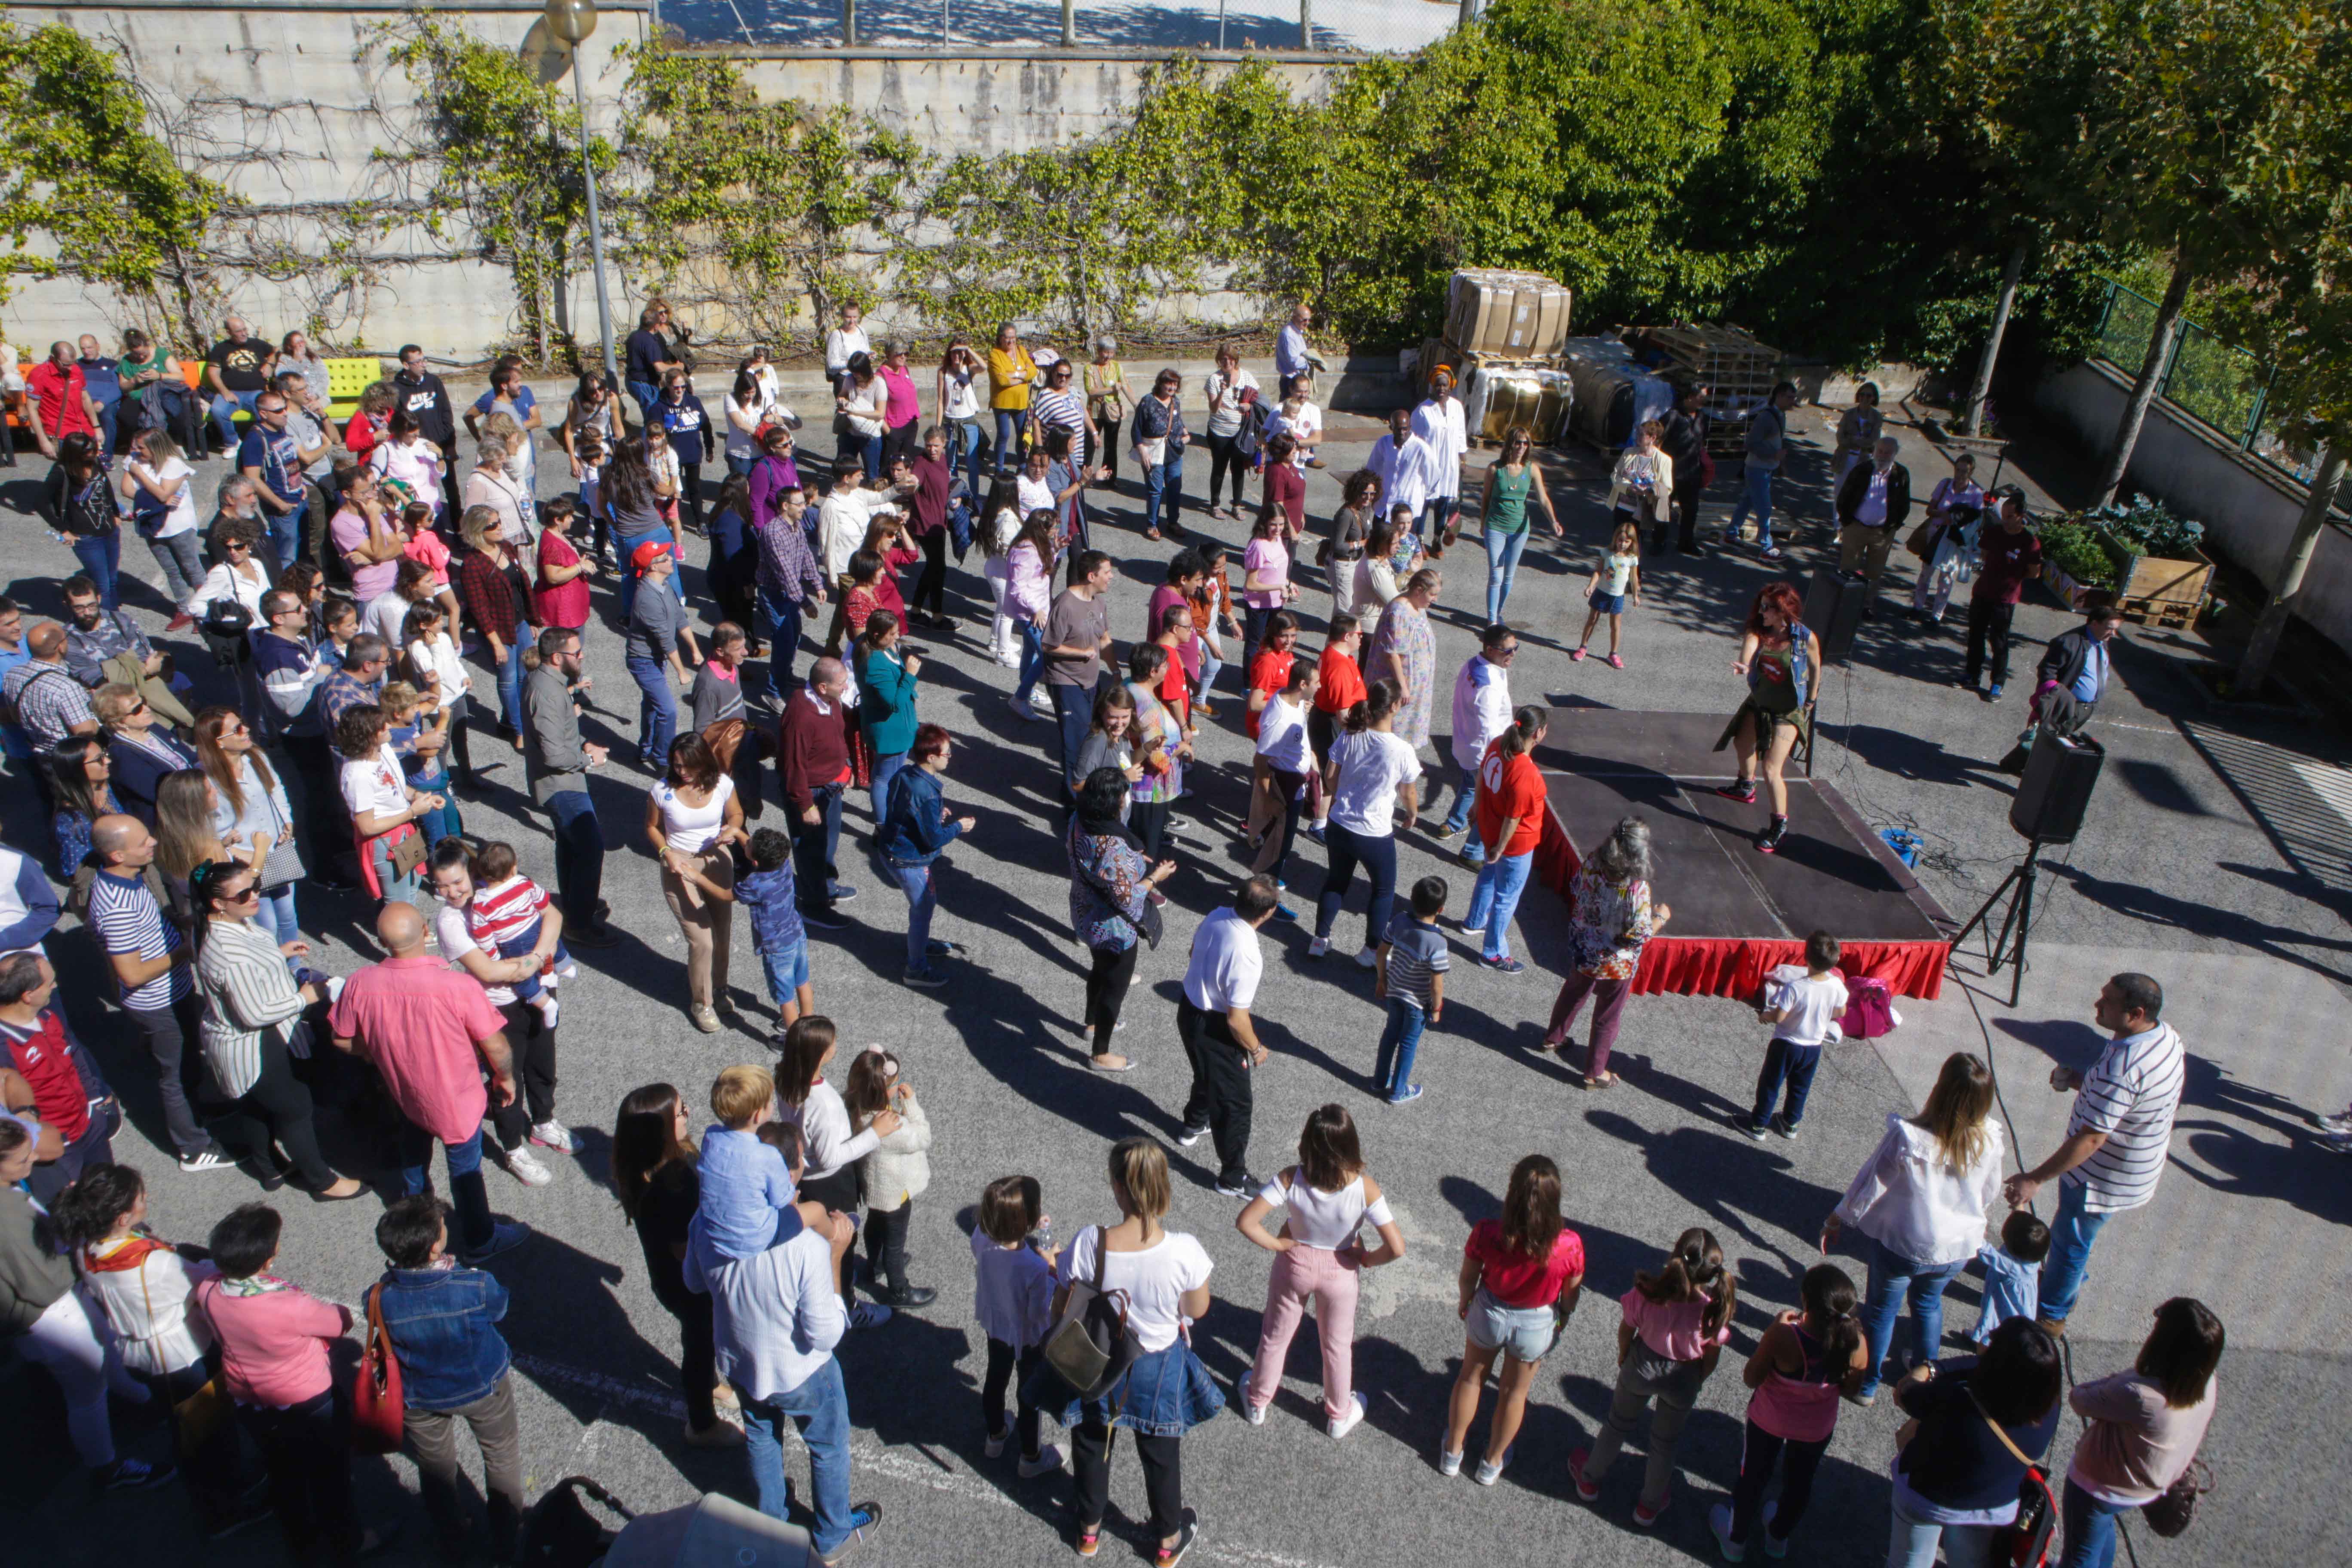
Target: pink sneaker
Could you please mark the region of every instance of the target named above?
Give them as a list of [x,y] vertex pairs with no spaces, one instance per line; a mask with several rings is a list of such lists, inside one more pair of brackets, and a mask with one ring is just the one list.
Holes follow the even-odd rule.
[[1667,1498],[1661,1499],[1654,1509],[1637,1502],[1633,1514],[1633,1522],[1637,1527],[1645,1529],[1653,1527],[1669,1506],[1671,1500],[1670,1494]]
[[1588,1480],[1584,1473],[1584,1468],[1589,1458],[1589,1449],[1579,1448],[1569,1456],[1569,1476],[1580,1498],[1588,1503],[1597,1501],[1601,1496],[1601,1487]]
[[1586,647],[1580,646],[1571,651],[1570,656],[1572,662],[1581,662],[1587,656],[1588,651]]
[[1621,670],[1625,668],[1624,661],[1619,654],[1613,652],[1607,656],[1606,661],[1611,667]]

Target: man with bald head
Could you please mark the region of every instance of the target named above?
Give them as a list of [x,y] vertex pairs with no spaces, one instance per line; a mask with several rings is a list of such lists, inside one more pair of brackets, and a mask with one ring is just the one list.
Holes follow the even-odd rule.
[[842,706],[849,679],[841,659],[828,657],[816,660],[806,684],[787,700],[782,723],[779,766],[794,847],[796,890],[804,924],[833,931],[845,924],[835,911],[835,904],[856,897],[856,889],[835,880],[835,855],[839,835],[843,795],[852,777],[849,749],[850,716]]
[[134,816],[112,814],[100,816],[91,826],[92,855],[98,867],[89,889],[87,919],[116,977],[121,1004],[156,1065],[166,1127],[184,1173],[222,1169],[235,1162],[198,1123],[194,1106],[201,1067],[192,1045],[198,1037],[202,1002],[192,972],[193,952],[163,911],[150,877],[158,844],[153,833]]
[[27,658],[8,670],[0,683],[0,697],[37,749],[46,752],[70,734],[94,734],[100,727],[88,695],[66,662],[68,634],[58,623],[44,621],[35,626],[23,640]]
[[398,1144],[403,1188],[409,1196],[428,1191],[432,1147],[436,1139],[444,1148],[456,1219],[450,1251],[469,1266],[513,1248],[530,1237],[528,1226],[493,1221],[482,1173],[482,1122],[494,1103],[503,1107],[514,1098],[512,1058],[499,1014],[478,981],[425,952],[426,924],[419,911],[407,902],[391,901],[377,914],[377,939],[391,956],[350,976],[329,1017],[335,1047],[356,1053],[373,1064],[403,1120]]
[[34,434],[43,454],[54,459],[58,454],[58,443],[68,434],[81,433],[99,438],[100,405],[89,395],[82,371],[75,360],[75,345],[60,340],[51,345],[48,358],[26,374],[26,386],[31,401]]
[[268,342],[253,334],[246,319],[231,314],[225,322],[226,337],[213,345],[205,356],[205,380],[213,427],[225,451],[236,452],[240,441],[234,421],[239,411],[252,416],[277,357]]

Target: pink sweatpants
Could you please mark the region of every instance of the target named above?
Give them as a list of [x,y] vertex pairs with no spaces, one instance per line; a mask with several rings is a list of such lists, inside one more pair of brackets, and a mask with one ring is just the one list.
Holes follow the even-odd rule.
[[1280,1384],[1287,1353],[1309,1296],[1315,1299],[1323,1363],[1326,1418],[1339,1419],[1352,1405],[1352,1344],[1360,1284],[1358,1268],[1328,1249],[1298,1246],[1276,1257],[1271,1273],[1260,1338],[1251,1380],[1251,1400],[1260,1409],[1270,1404]]

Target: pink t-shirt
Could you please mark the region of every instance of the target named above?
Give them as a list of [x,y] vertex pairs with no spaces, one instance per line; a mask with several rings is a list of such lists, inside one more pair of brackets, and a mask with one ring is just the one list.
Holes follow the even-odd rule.
[[[352,572],[352,589],[356,601],[362,605],[394,588],[399,565],[396,559],[357,567]],[[338,550],[346,553],[363,545],[371,535],[367,517],[356,509],[339,510],[331,521],[331,537]]]
[[319,1300],[299,1289],[264,1275],[247,1281],[204,1280],[195,1289],[193,1301],[210,1323],[221,1349],[225,1387],[232,1398],[251,1405],[281,1407],[301,1403],[329,1390],[333,1381],[326,1345],[352,1328],[352,1315],[341,1306]]
[[542,626],[559,626],[578,630],[587,623],[591,606],[589,583],[586,574],[576,575],[560,584],[547,586],[546,573],[549,568],[569,567],[580,563],[582,557],[565,536],[553,528],[543,529],[537,543],[537,561],[541,574],[534,595],[539,622]]
[[[1246,545],[1244,554],[1244,602],[1252,607],[1270,609],[1281,607],[1285,602],[1283,581],[1286,578],[1290,553],[1281,541],[1254,538]],[[1254,580],[1269,574],[1276,578],[1276,585],[1269,589],[1247,585]]]
[[505,1023],[478,980],[438,959],[423,955],[386,960],[352,974],[329,1016],[334,1037],[357,1040],[362,1053],[375,1066],[393,1101],[410,1122],[446,1144],[463,1143],[478,1131],[488,1104],[477,1044],[502,1031]]
[[450,552],[446,542],[431,529],[420,529],[412,534],[404,547],[403,556],[421,562],[433,569],[436,586],[446,587],[450,580],[447,569]]
[[1703,1292],[1693,1301],[1665,1303],[1653,1302],[1637,1289],[1630,1289],[1621,1299],[1623,1321],[1636,1330],[1643,1342],[1655,1353],[1675,1361],[1697,1361],[1710,1347],[1728,1343],[1728,1323],[1710,1336],[1703,1329],[1703,1317],[1712,1299]]
[[886,426],[891,429],[899,429],[919,418],[919,401],[915,384],[908,374],[886,365],[877,371],[886,385]]

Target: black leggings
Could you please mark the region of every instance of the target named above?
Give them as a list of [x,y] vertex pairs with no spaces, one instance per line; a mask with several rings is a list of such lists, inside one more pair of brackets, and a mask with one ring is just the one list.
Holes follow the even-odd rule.
[[1236,450],[1237,436],[1223,436],[1209,434],[1205,437],[1211,451],[1212,464],[1206,503],[1213,508],[1217,505],[1221,484],[1229,468],[1233,476],[1232,491],[1233,503],[1237,507],[1241,503],[1244,483],[1250,471],[1251,459]]
[[1396,847],[1393,834],[1375,836],[1353,832],[1334,819],[1327,827],[1328,872],[1319,898],[1316,935],[1328,941],[1339,918],[1357,866],[1362,864],[1370,879],[1365,948],[1373,949],[1385,938],[1390,921],[1396,879]]
[[1776,1542],[1786,1542],[1808,1507],[1817,1468],[1828,1445],[1828,1439],[1808,1442],[1784,1438],[1767,1433],[1751,1418],[1746,1422],[1744,1454],[1735,1490],[1730,1540],[1743,1543],[1751,1538],[1763,1510],[1764,1494],[1777,1461],[1782,1473],[1782,1488],[1773,1511],[1769,1533]]
[[1016,1352],[1010,1344],[991,1337],[987,1342],[986,1373],[982,1393],[982,1413],[986,1432],[993,1438],[1006,1432],[1005,1407],[1007,1390],[1017,1371],[1017,1428],[1022,1458],[1033,1460],[1039,1457],[1041,1410],[1027,1394],[1031,1377],[1042,1359],[1042,1347],[1034,1345]]
[[1132,802],[1129,806],[1129,826],[1136,837],[1139,849],[1148,860],[1155,860],[1159,858],[1175,803],[1171,800],[1153,803]]
[[688,531],[698,533],[703,532],[702,511],[702,472],[700,463],[680,463],[681,480],[679,510],[682,524]]
[[1094,1056],[1113,1055],[1111,1041],[1123,1002],[1133,977],[1139,952],[1139,942],[1122,949],[1106,946],[1091,948],[1092,963],[1087,979],[1082,1027],[1091,1026],[1094,1035]]
[[1092,421],[1092,427],[1096,436],[1100,466],[1109,469],[1109,482],[1116,483],[1118,447],[1122,421],[1117,417]]
[[523,1144],[531,1127],[554,1119],[557,1031],[547,1027],[540,1012],[519,1002],[500,1008],[520,1090],[514,1100],[490,1112],[498,1146],[509,1152]]
[[713,1394],[717,1382],[713,1310],[710,1297],[688,1292],[677,1300],[663,1300],[662,1304],[678,1321],[681,1344],[680,1358],[681,1388],[691,1430],[705,1431],[718,1419]]
[[944,586],[947,571],[946,555],[948,531],[943,521],[940,526],[919,537],[918,542],[924,556],[924,563],[908,603],[909,609],[944,616]]
[[[275,1028],[267,1028],[259,1035],[260,1075],[249,1089],[213,1121],[212,1130],[222,1143],[242,1155],[250,1152],[268,1160],[273,1141],[286,1152],[295,1183],[312,1192],[330,1186],[339,1178],[320,1154],[316,1137],[313,1102],[310,1090],[293,1076],[289,1050]],[[307,1024],[297,1026],[307,1033]]]
[[[1181,1439],[1178,1436],[1150,1436],[1131,1432],[1142,1465],[1150,1512],[1150,1528],[1156,1542],[1176,1536],[1181,1527]],[[1108,1507],[1110,1452],[1115,1429],[1088,1420],[1073,1433],[1078,1510],[1082,1526],[1099,1526]]]
[[869,1282],[878,1291],[885,1289],[895,1297],[907,1289],[906,1265],[907,1240],[911,1218],[911,1200],[892,1210],[868,1209],[864,1228]]

